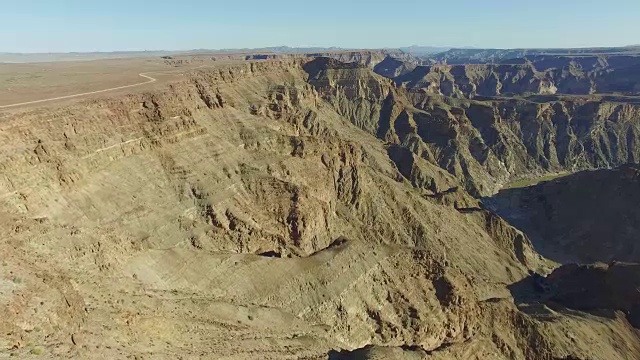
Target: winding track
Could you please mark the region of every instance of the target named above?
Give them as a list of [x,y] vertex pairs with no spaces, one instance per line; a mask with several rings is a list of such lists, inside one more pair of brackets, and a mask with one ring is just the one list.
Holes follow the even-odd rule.
[[89,92],[82,93],[64,96],[51,98],[32,101],[12,104],[6,105],[0,105],[0,109],[3,109],[17,107],[27,105],[42,103],[59,100],[68,99],[89,95],[101,93],[123,89],[135,87],[144,85],[156,82],[157,79],[147,75],[153,73],[149,72],[139,74],[138,75],[147,79],[147,81],[139,83],[128,85],[111,88]]

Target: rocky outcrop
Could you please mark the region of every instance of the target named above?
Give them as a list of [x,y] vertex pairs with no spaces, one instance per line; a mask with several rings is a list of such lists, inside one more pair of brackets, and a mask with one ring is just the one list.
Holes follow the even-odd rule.
[[387,56],[384,60],[373,67],[374,72],[384,77],[392,79],[411,72],[417,67],[417,62],[404,61],[398,58],[390,56]]
[[288,52],[262,53],[253,53],[245,55],[237,55],[235,59],[242,58],[245,60],[281,60],[304,59],[312,60],[318,58],[330,58],[342,63],[354,63],[372,69],[377,69],[394,68],[394,70],[387,70],[388,75],[405,73],[414,69],[422,61],[417,58],[407,53],[397,50],[362,50],[346,51],[309,52]]
[[491,194],[513,179],[544,173],[616,166],[639,160],[640,108],[636,105],[605,101],[554,97],[537,101],[515,100],[470,101],[433,96],[429,92],[413,91],[394,87],[389,80],[372,73],[366,68],[319,59],[306,64],[305,68],[310,75],[310,82],[318,93],[354,124],[385,141],[402,146],[427,162],[443,169],[463,183],[467,191],[477,196]]
[[[555,94],[587,95],[594,94],[613,94],[636,95],[640,94],[638,71],[640,64],[640,56],[588,56],[584,57],[544,56],[526,57],[508,64],[468,64],[452,65],[440,64],[416,67],[413,71],[390,71],[385,67],[379,70],[379,74],[393,79],[398,85],[413,89],[424,89],[430,93],[456,97],[467,98],[506,96],[521,96]],[[391,69],[403,69],[398,64]]]
[[532,57],[544,57],[571,56],[578,57],[618,55],[631,55],[638,54],[640,48],[636,46],[631,46],[627,47],[597,48],[576,48],[564,49],[560,48],[552,49],[452,49],[436,54],[428,56],[432,61],[451,64],[461,64],[512,63],[516,62],[520,59]]

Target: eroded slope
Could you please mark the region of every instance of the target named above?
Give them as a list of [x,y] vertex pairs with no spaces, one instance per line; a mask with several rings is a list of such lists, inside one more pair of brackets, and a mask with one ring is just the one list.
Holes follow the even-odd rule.
[[[115,358],[130,356],[158,358],[293,358],[326,359],[342,351],[376,348],[437,358],[551,359],[568,357],[621,359],[638,355],[636,334],[623,317],[574,316],[562,311],[550,314],[524,311],[514,303],[508,286],[525,278],[530,270],[545,271],[550,264],[534,252],[527,237],[478,204],[465,190],[477,180],[440,165],[459,144],[451,132],[461,127],[447,114],[460,114],[455,110],[414,106],[411,97],[366,69],[325,60],[305,64],[295,61],[248,63],[221,70],[198,71],[160,91],[131,95],[55,109],[45,109],[4,116],[0,125],[0,190],[0,202],[3,263],[0,272],[1,347],[3,354],[43,353],[50,357]],[[391,141],[396,117],[423,117],[442,127],[425,125],[418,135],[436,131],[438,141],[410,146],[410,141]],[[421,146],[434,152],[432,159],[415,150]],[[490,165],[477,161],[478,172]]]
[[[396,88],[391,80],[382,77],[355,63],[344,64],[328,59],[317,59],[304,66],[310,77],[310,82],[321,97],[331,103],[340,114],[362,129],[389,143],[397,144],[413,152],[416,156],[454,176],[472,195],[490,195],[514,179],[564,171],[617,166],[627,163],[637,163],[640,158],[640,111],[638,105],[596,99],[574,98],[556,98],[537,101],[510,99],[486,101],[447,98],[418,90],[409,91],[403,88]],[[438,181],[441,175],[431,179],[418,175],[426,191],[440,192],[445,185]],[[428,169],[427,173],[438,173]]]

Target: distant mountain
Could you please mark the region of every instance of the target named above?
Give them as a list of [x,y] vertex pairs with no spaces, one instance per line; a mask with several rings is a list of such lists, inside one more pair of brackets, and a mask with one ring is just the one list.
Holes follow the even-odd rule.
[[[416,63],[423,62],[457,64],[490,63],[502,63],[533,56],[549,55],[560,56],[576,56],[614,54],[634,55],[640,53],[640,45],[631,45],[623,47],[595,48],[515,49],[481,49],[468,47],[458,48],[413,45],[406,47],[379,49],[387,52],[397,58],[403,58],[403,53],[414,57],[411,62]],[[272,47],[224,49],[198,49],[179,51],[159,50],[141,51],[88,52],[52,53],[18,53],[0,52],[0,63],[25,63],[96,60],[101,59],[166,56],[171,55],[220,54],[259,54],[263,55],[278,54],[324,54],[334,52],[367,51],[367,49],[332,47],[303,47],[276,46]]]
[[299,47],[279,46],[274,47],[252,48],[221,49],[219,50],[203,49],[188,51],[189,52],[205,52],[228,53],[256,52],[267,53],[300,53],[323,52],[340,51],[353,50],[355,49],[351,49],[336,47]]

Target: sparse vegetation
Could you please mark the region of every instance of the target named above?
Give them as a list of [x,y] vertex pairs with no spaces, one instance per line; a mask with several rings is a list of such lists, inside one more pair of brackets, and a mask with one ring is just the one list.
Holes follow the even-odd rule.
[[522,188],[526,187],[533,186],[540,183],[557,179],[568,175],[571,173],[565,172],[563,173],[551,174],[539,177],[527,179],[523,179],[510,183],[503,187],[503,189],[511,189]]

